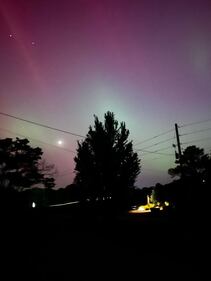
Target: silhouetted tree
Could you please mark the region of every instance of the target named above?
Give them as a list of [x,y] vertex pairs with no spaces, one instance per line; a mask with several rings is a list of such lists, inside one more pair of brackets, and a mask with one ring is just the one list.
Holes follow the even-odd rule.
[[99,198],[106,198],[111,197],[115,200],[121,202],[126,200],[129,188],[133,186],[137,176],[140,172],[140,161],[137,154],[133,152],[132,140],[128,142],[129,130],[127,130],[124,122],[119,123],[115,120],[113,112],[107,112],[104,116],[104,124],[99,121],[98,117],[94,115],[94,128],[90,127],[87,135],[84,141],[78,143],[77,155],[74,160],[76,164],[75,167],[76,174],[75,183],[80,186],[83,191],[84,196],[92,199]]
[[131,189],[130,190],[130,200],[131,204],[129,205],[134,206],[143,205],[147,204],[147,196],[151,194],[152,190],[152,189],[147,187],[141,188],[135,187]]
[[43,153],[40,147],[33,148],[29,145],[29,141],[26,139],[21,139],[17,138],[14,140],[10,138],[0,139],[0,186],[4,189],[15,189],[19,191],[33,187],[38,185],[42,185],[45,187],[50,188],[54,187],[54,179],[51,173],[54,167],[46,164],[46,162],[41,160],[41,158]]
[[209,186],[211,177],[211,159],[210,155],[204,153],[204,149],[199,148],[195,146],[188,146],[184,151],[181,157],[176,161],[177,167],[169,169],[169,173],[172,177],[177,176],[181,177],[177,183],[179,195],[177,191],[177,201],[179,201],[179,204],[185,206],[189,207],[195,204],[200,205],[198,204],[203,204],[204,200],[207,196],[206,197],[207,191],[207,187]]
[[196,181],[198,182],[202,182],[204,180],[208,179],[209,174],[210,170],[211,157],[207,154],[204,153],[204,149],[199,148],[195,146],[188,146],[184,151],[180,158],[174,163],[178,164],[175,168],[171,168],[168,172],[172,177],[177,176],[181,178],[183,178]]

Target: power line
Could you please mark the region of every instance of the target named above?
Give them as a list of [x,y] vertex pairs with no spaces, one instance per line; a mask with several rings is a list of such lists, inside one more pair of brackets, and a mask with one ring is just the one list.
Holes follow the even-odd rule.
[[189,133],[180,134],[180,136],[191,135],[189,134],[194,134],[206,131],[211,130],[211,128],[207,128],[199,130],[189,132]]
[[[1,131],[4,131],[9,133],[15,135],[29,139],[33,141],[38,142],[43,144],[52,146],[58,149],[61,149],[66,151],[71,152],[75,154],[76,153],[75,151],[60,147],[57,146],[53,144],[49,143],[33,138],[26,135],[21,134],[14,131],[8,130],[9,129],[0,128]],[[172,146],[169,146],[164,148],[158,149],[155,151],[150,151],[143,150],[141,149],[135,151],[140,151],[145,153],[144,155],[151,153],[156,153],[160,151],[166,150],[172,148]]]
[[197,122],[188,123],[186,124],[180,125],[180,128],[194,125],[207,122],[211,121],[211,118],[209,118],[209,119],[197,121]]
[[85,136],[74,133],[69,131],[63,130],[53,127],[43,124],[32,121],[18,117],[11,115],[6,113],[0,112],[0,116],[1,115],[12,118],[18,120],[22,121],[38,126],[53,130],[68,134],[79,137],[85,138]]
[[43,141],[29,137],[25,135],[20,134],[6,129],[0,128],[0,130],[5,131],[12,134],[26,138],[30,139],[30,140],[42,143],[46,145],[49,145],[55,147],[55,148],[64,150],[75,154],[76,152],[65,148],[59,147],[57,146]]
[[198,139],[186,142],[182,143],[183,144],[187,144],[196,142],[203,141],[210,139],[211,139],[211,137],[207,137],[209,138]]
[[[148,159],[148,161],[153,161],[161,159],[163,159],[162,155],[161,157],[159,157]],[[173,154],[172,155],[173,157]]]
[[142,156],[144,156],[150,153],[156,153],[160,151],[166,150],[172,148],[172,146],[168,146],[168,147],[161,148],[154,151],[147,151],[146,154],[145,151],[146,150],[140,150],[145,153],[144,155]]
[[[167,156],[171,156],[175,154],[166,153],[162,153],[155,151],[141,150],[141,151],[145,153],[145,151],[147,155],[148,153],[153,154],[157,154]],[[145,155],[146,154],[142,155],[145,156]]]
[[155,152],[166,150],[171,148],[172,150],[172,146],[168,146],[168,147],[161,148],[156,150]]
[[163,143],[167,142],[173,139],[175,139],[175,137],[173,137],[168,139],[167,139],[159,142],[151,145],[143,148],[141,149],[137,149],[137,151],[144,151],[142,150],[147,149],[157,145]]
[[135,146],[139,145],[154,139],[158,137],[162,136],[169,133],[173,131],[173,129],[171,129],[169,130],[159,134],[152,137],[139,142],[133,145]]

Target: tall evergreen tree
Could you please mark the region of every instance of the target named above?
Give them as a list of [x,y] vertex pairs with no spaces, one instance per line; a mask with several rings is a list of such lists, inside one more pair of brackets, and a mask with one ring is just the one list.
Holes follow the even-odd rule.
[[111,197],[115,200],[121,202],[126,200],[128,191],[134,184],[137,176],[140,172],[140,161],[137,154],[133,152],[133,148],[132,141],[128,141],[129,130],[127,130],[124,122],[119,123],[114,117],[114,113],[108,111],[104,116],[104,124],[99,121],[98,117],[94,115],[94,128],[90,127],[87,135],[84,141],[78,143],[77,155],[75,158],[75,170],[76,172],[75,183],[80,186],[85,197],[96,198],[102,197],[106,198]]

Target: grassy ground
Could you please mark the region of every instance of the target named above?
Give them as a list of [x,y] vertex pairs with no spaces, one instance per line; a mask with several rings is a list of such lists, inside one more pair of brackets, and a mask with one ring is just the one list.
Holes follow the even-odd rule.
[[203,277],[206,268],[204,256],[207,246],[198,229],[186,222],[181,223],[175,216],[143,214],[117,214],[104,217],[95,210],[90,213],[85,209],[79,213],[75,210],[64,209],[47,212],[43,210],[36,212],[15,213],[2,219],[2,248],[1,252],[2,258],[2,267],[6,273],[5,277],[0,280],[9,280],[10,275],[15,275],[16,279],[41,280],[119,280],[128,278],[138,280],[154,280],[158,278],[164,280],[180,279],[193,280],[208,280]]

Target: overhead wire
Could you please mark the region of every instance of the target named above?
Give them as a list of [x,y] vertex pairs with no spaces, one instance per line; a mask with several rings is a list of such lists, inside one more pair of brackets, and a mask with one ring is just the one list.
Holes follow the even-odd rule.
[[[34,125],[53,130],[68,134],[79,137],[84,138],[85,138],[85,136],[68,131],[53,127],[47,125],[22,118],[6,113],[0,111],[0,115],[16,119],[17,120],[29,123]],[[164,148],[158,149],[154,151],[145,150],[147,149],[158,145],[169,141],[175,139],[175,135],[174,137],[164,140],[161,141],[139,149],[134,149],[138,152],[141,152],[139,151],[146,153],[143,155],[150,154],[170,155],[174,155],[173,154],[161,153],[159,151],[165,150],[170,148],[171,146]],[[55,145],[39,140],[23,135],[4,129],[1,128],[0,130],[4,130],[17,135],[42,143],[46,145],[54,146],[55,148],[64,150],[69,152],[76,153],[76,152],[65,148],[59,147]],[[150,141],[174,131],[174,128],[154,136],[150,138],[148,138],[135,144],[134,143],[134,147],[139,145]],[[184,124],[179,126],[179,128],[187,127],[206,122],[211,121],[211,117],[210,119],[202,120],[195,122]],[[197,130],[182,134],[180,134],[181,138],[183,136],[199,133],[205,131],[211,130],[211,128],[204,128],[206,129]],[[211,138],[205,138],[203,139],[199,139],[181,143],[182,144],[188,144],[194,142],[203,141]]]
[[57,131],[68,134],[78,137],[85,138],[85,136],[78,134],[68,131],[53,127],[47,125],[32,121],[25,119],[9,114],[2,112],[0,112],[0,115],[8,117],[21,121],[25,122],[38,126],[49,129]]
[[138,151],[139,151],[153,147],[162,143],[168,142],[169,141],[173,139],[175,139],[175,137],[171,137],[171,138],[161,141],[151,145],[144,147],[140,149],[135,149]]
[[[157,153],[157,152],[166,150],[172,148],[172,146],[168,146],[168,147],[161,148],[154,151],[149,151],[144,154],[144,155],[150,153]],[[142,152],[144,151],[142,150],[141,150]]]
[[[74,132],[64,130],[57,128],[41,123],[36,122],[26,119],[15,116],[7,113],[1,112],[0,111],[0,115],[7,117],[8,117],[34,125],[42,127],[48,129],[53,130],[64,133],[74,136],[82,138],[85,138],[85,136],[78,134]],[[171,146],[160,148],[154,151],[147,150],[147,149],[169,141],[175,139],[175,135],[174,137],[169,138],[139,149],[135,150],[138,151],[142,152],[146,154],[156,154],[162,156],[172,156],[175,154],[168,153],[163,153],[158,151],[161,151],[166,150],[171,148]],[[174,129],[170,129],[170,130],[164,132],[156,135],[152,137],[146,139],[135,144],[133,145],[136,146],[149,142],[155,139],[170,133],[175,130]],[[76,152],[71,150],[60,147],[57,146],[40,140],[34,139],[30,137],[16,133],[9,131],[12,133],[20,136],[25,137],[31,140],[37,141],[46,145],[49,145],[54,147],[58,149],[64,150],[69,152],[76,153]],[[57,175],[57,178],[59,178],[72,173],[72,171],[66,171],[68,172],[63,171],[63,173]],[[193,123],[190,124],[186,124],[179,127],[183,127],[192,125]],[[154,159],[150,159],[152,160],[156,160],[161,158],[163,157],[161,157]],[[0,128],[0,130],[5,130],[3,129]]]
[[169,130],[154,136],[146,139],[137,143],[134,144],[134,146],[136,146],[147,142],[156,138],[164,135],[169,133],[173,131],[175,129],[171,129]]
[[211,118],[207,119],[194,122],[184,124],[179,126],[180,128],[184,127],[191,126],[203,123],[211,121]]
[[43,144],[52,146],[58,149],[59,149],[70,152],[76,154],[76,152],[72,150],[61,147],[56,146],[56,145],[45,142],[34,138],[32,138],[28,136],[15,132],[2,128],[0,128],[0,130],[8,132],[8,133],[16,135],[22,137],[29,139],[33,141],[42,143]]
[[192,140],[187,142],[183,142],[180,144],[186,144],[193,143],[201,141],[205,141],[206,140],[211,139],[211,137],[207,137],[207,138]]
[[179,135],[182,136],[186,136],[187,135],[200,133],[206,131],[211,130],[211,128],[204,128],[206,129],[197,130],[182,134]]
[[[154,151],[142,150],[142,152],[146,152],[146,154],[156,154],[167,156],[170,156],[174,154],[166,153],[162,153]],[[145,154],[143,155],[141,156],[145,156]]]

